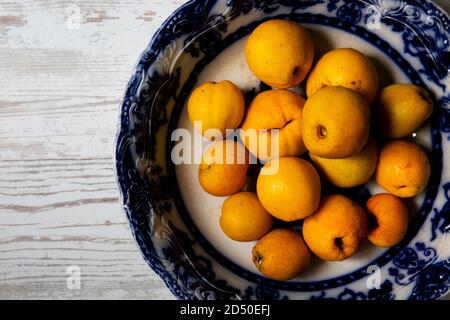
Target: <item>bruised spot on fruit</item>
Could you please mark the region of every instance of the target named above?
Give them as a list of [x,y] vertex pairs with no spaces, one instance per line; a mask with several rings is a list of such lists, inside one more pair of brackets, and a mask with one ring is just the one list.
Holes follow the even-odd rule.
[[292,75],[294,75],[294,76],[298,74],[300,70],[300,68],[301,67],[297,66],[293,69]]
[[253,261],[257,268],[260,269],[261,265],[262,265],[263,257],[258,251],[255,251],[254,255],[253,256]]
[[368,228],[370,231],[375,229],[379,226],[378,223],[377,219],[375,215],[371,213],[370,212],[367,216],[368,226]]
[[324,126],[320,125],[318,126],[317,127],[317,135],[319,139],[323,139],[325,138],[327,134],[327,130]]
[[402,189],[408,187],[406,185],[403,185],[395,187],[398,189]]
[[432,103],[432,101],[430,97],[428,92],[426,90],[422,89],[421,88],[418,93],[421,98],[426,101],[430,103]]
[[342,238],[338,237],[340,238],[335,238],[334,242],[336,247],[340,250],[343,250],[344,245],[343,242]]

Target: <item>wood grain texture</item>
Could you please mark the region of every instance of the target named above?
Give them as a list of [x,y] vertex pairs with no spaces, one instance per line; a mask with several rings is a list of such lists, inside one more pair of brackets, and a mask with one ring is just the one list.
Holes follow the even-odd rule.
[[[120,205],[113,170],[113,153],[119,102],[140,52],[144,49],[153,33],[171,12],[186,1],[118,0],[23,0],[19,2],[1,0],[0,6],[0,299],[172,299],[173,297],[158,276],[150,270],[141,257],[135,245]],[[82,275],[81,290],[69,290],[66,286],[66,268],[71,265],[80,266]],[[440,4],[448,11],[450,2],[441,0]]]

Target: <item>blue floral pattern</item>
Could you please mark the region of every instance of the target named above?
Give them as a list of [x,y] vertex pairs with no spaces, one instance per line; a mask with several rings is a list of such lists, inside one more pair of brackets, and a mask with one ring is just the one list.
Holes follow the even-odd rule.
[[366,4],[362,2],[356,1],[345,1],[345,3],[341,6],[339,8],[336,13],[338,18],[342,21],[352,24],[357,24],[361,19],[363,15],[363,10],[366,6]]
[[450,140],[450,95],[448,95],[444,97],[438,102],[441,107],[439,111],[440,113],[440,127],[442,131],[446,134],[448,134],[447,139]]
[[[116,171],[126,213],[134,236],[146,261],[162,278],[173,293],[180,299],[290,299],[290,291],[303,290],[309,285],[290,286],[286,283],[273,283],[248,277],[232,283],[215,272],[215,262],[202,246],[199,238],[177,217],[177,191],[173,184],[174,173],[156,155],[167,151],[167,142],[156,135],[162,127],[173,126],[179,118],[168,110],[168,105],[185,100],[188,86],[194,84],[199,71],[195,69],[183,85],[181,67],[171,68],[175,53],[182,50],[198,61],[196,67],[201,68],[218,54],[222,48],[252,30],[256,21],[240,29],[240,33],[229,34],[228,26],[233,20],[247,16],[254,12],[268,16],[275,16],[283,9],[283,16],[331,26],[339,24],[341,28],[355,30],[378,16],[381,26],[402,36],[403,54],[410,59],[416,59],[421,66],[417,71],[440,90],[434,135],[440,137],[440,133],[447,135],[444,143],[450,139],[450,96],[447,91],[450,56],[449,17],[427,0],[405,1],[401,0],[391,1],[389,7],[384,0],[277,0],[192,0],[179,9],[162,25],[141,57],[127,88],[121,109],[116,151]],[[379,289],[362,289],[352,283],[365,280],[352,274],[326,283],[330,290],[320,289],[323,284],[309,283],[311,290],[304,291],[309,299],[335,299],[340,300],[375,299],[386,300],[399,298],[394,292],[396,286],[411,286],[409,300],[435,299],[449,291],[449,258],[437,250],[437,245],[449,231],[450,182],[444,181],[439,188],[439,180],[434,192],[444,194],[446,201],[441,207],[433,207],[433,201],[425,201],[430,210],[430,218],[423,214],[423,219],[430,227],[430,238],[399,249],[385,266],[384,279]],[[362,201],[370,195],[369,189],[362,188],[354,191]],[[418,83],[422,80],[413,73],[409,64],[404,63],[400,65]],[[256,92],[269,89],[264,84],[246,95],[249,100]],[[222,13],[214,10],[219,2],[230,9]],[[388,47],[392,54],[397,53],[385,42],[377,40],[375,45]],[[367,40],[377,39],[370,31],[362,33]],[[439,138],[432,145],[442,152]],[[360,270],[359,274],[362,278],[366,273]]]

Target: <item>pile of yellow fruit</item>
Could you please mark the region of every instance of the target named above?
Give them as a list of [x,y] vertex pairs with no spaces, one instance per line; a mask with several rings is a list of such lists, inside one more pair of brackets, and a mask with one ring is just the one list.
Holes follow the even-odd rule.
[[[403,138],[410,136],[430,117],[434,106],[426,89],[410,84],[393,84],[378,91],[379,81],[377,70],[366,56],[355,49],[341,48],[328,52],[313,66],[314,48],[311,36],[300,24],[285,20],[270,20],[259,25],[246,41],[245,54],[249,68],[260,80],[276,89],[263,92],[256,96],[247,109],[240,89],[229,81],[205,83],[194,90],[188,102],[188,113],[190,121],[202,121],[202,133],[209,129],[219,129],[225,139],[212,142],[203,155],[199,171],[199,183],[205,191],[214,196],[228,196],[221,209],[220,227],[227,236],[236,241],[258,241],[253,249],[252,258],[256,266],[265,276],[279,280],[291,279],[306,269],[310,260],[310,251],[323,260],[334,261],[346,259],[356,252],[366,237],[376,246],[386,247],[398,244],[406,234],[408,225],[408,210],[401,198],[414,196],[424,190],[430,177],[430,162],[419,146]],[[376,183],[388,192],[371,196],[364,209],[352,200],[340,194],[321,195],[321,178],[340,188],[350,188],[368,182],[374,174]],[[236,129],[266,129],[258,135],[270,135],[272,129],[279,129],[279,153],[275,155],[268,154],[269,146],[262,144],[252,145],[245,139],[241,142],[226,139],[225,130]],[[256,192],[242,191],[248,182],[249,152],[265,163],[257,178]],[[274,218],[289,222],[303,219],[301,234],[293,229],[281,228],[272,230]],[[306,78],[306,100],[298,94],[286,89],[299,85]],[[224,150],[223,157],[234,161],[213,162],[214,155]],[[274,164],[278,169],[275,173],[265,174]],[[378,143],[375,136],[384,137]]]

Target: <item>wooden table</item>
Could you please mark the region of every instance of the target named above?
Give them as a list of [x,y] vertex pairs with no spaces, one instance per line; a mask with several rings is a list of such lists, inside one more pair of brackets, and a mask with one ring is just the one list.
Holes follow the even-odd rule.
[[[172,295],[159,278],[144,262],[135,245],[120,205],[113,169],[113,153],[119,102],[138,56],[145,47],[153,33],[171,12],[185,1],[181,0],[77,0],[69,1],[1,0],[0,9],[0,299],[64,299],[77,298],[100,299],[173,299]],[[81,288],[76,290],[76,282],[68,281],[70,266],[78,266],[81,273]],[[439,0],[441,4],[449,11],[450,3],[446,0]]]

